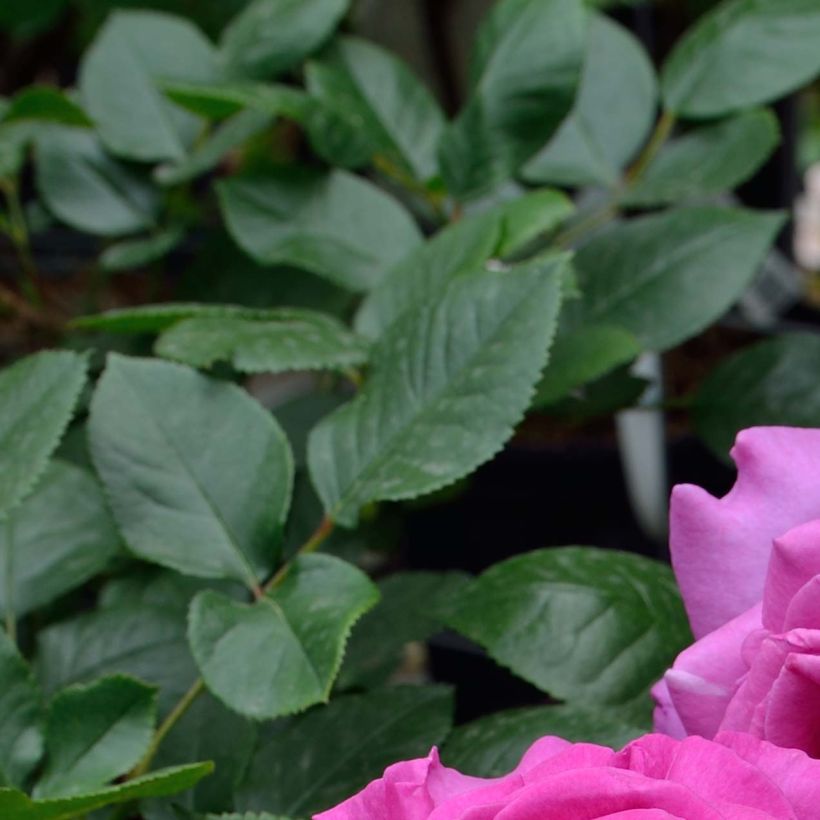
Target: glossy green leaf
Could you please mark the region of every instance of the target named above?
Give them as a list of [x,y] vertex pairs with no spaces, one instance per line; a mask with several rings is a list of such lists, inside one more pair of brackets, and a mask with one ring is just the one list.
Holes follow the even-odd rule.
[[679,115],[696,118],[712,117],[774,100],[807,83],[820,71],[820,53],[816,47],[820,32],[820,6],[813,0],[723,0],[716,8],[704,15],[676,46],[663,68],[661,86],[666,107]]
[[155,171],[155,179],[162,185],[176,185],[190,181],[216,168],[227,155],[267,128],[273,120],[273,115],[250,110],[239,112],[222,123],[183,160],[161,166]]
[[8,516],[6,521],[0,525],[0,611],[22,616],[54,600],[63,594],[83,584],[103,570],[120,549],[120,538],[106,505],[100,486],[92,475],[82,468],[60,461],[52,461],[31,493]]
[[528,181],[553,183],[571,186],[590,185],[612,186],[618,181],[622,169],[641,146],[653,124],[657,94],[657,84],[652,65],[644,49],[633,35],[606,17],[597,15],[592,18],[587,39],[586,54],[581,83],[573,110],[547,145],[524,167],[523,175]]
[[590,548],[570,547],[540,550],[512,558],[487,570],[459,598],[450,624],[485,648],[494,660],[555,697],[575,701],[601,703],[622,703],[636,697],[654,683],[691,639],[686,615],[669,566],[633,554]]
[[177,247],[184,237],[184,231],[180,228],[170,228],[145,238],[122,241],[107,248],[100,257],[100,264],[103,269],[110,272],[115,272],[143,267],[161,259]]
[[374,286],[389,268],[421,242],[421,236],[413,220],[397,201],[370,183],[341,171],[322,174],[304,170],[290,169],[259,177],[227,180],[218,185],[221,208],[231,235],[243,250],[262,264],[287,264],[315,273],[352,290],[366,290]]
[[49,211],[58,219],[76,230],[102,236],[117,236],[154,228],[159,205],[157,193],[146,179],[110,157],[92,131],[85,129],[55,127],[43,129],[36,139],[36,181],[39,194]]
[[574,312],[579,323],[619,326],[632,333],[646,349],[665,350],[698,333],[717,319],[737,300],[752,280],[783,222],[782,214],[711,207],[677,210],[638,219],[612,228],[583,246],[574,261],[583,298]]
[[423,181],[433,176],[437,169],[436,150],[445,124],[444,115],[431,93],[402,61],[380,47],[361,39],[348,37],[338,40],[321,61],[309,64],[306,73],[308,89],[327,108],[334,111],[355,132],[363,133],[369,144],[369,158],[377,157],[379,163],[388,165]]
[[559,330],[554,342],[549,362],[537,386],[532,405],[537,408],[547,406],[569,395],[578,388],[603,376],[614,368],[634,360],[641,351],[641,347],[634,335],[620,327],[603,325],[582,325],[570,330]]
[[43,748],[42,730],[44,718],[43,699],[39,686],[28,666],[12,642],[4,632],[0,632],[0,782],[21,785],[41,759]]
[[218,120],[230,117],[247,109],[272,116],[286,116],[301,122],[314,107],[314,101],[302,90],[287,85],[246,81],[230,81],[214,83],[163,83],[163,90],[168,97],[180,106],[201,117]]
[[379,584],[380,601],[353,629],[337,684],[338,688],[369,687],[385,683],[393,671],[398,667],[404,645],[412,641],[423,641],[441,629],[456,595],[467,582],[468,576],[461,573],[404,572],[392,574]]
[[212,760],[215,765],[214,774],[204,780],[194,789],[171,799],[146,801],[141,808],[147,820],[179,820],[174,807],[181,807],[198,812],[212,812],[229,811],[233,806],[233,794],[249,762],[256,738],[255,724],[233,713],[208,694],[198,698],[165,738],[153,763],[160,768],[196,760]]
[[148,747],[154,730],[156,691],[131,677],[107,677],[87,686],[75,686],[59,693],[49,707],[45,732],[46,767],[34,790],[35,798],[70,797],[94,790],[128,771],[137,763]]
[[549,190],[532,192],[483,212],[471,215],[446,227],[398,262],[366,297],[356,317],[356,330],[368,336],[378,336],[401,316],[437,294],[453,279],[462,274],[480,271],[489,258],[513,253],[540,234],[553,228],[572,213],[572,204],[562,193]]
[[527,407],[536,380],[546,360],[560,305],[565,258],[551,256],[502,274],[488,273],[456,279],[446,290],[396,322],[372,351],[373,373],[360,396],[317,425],[309,441],[309,463],[312,480],[330,517],[347,527],[356,524],[360,507],[372,501],[409,499],[439,489],[471,472],[503,447]]
[[[358,120],[347,116],[346,111],[325,105],[321,100],[291,86],[245,81],[235,81],[206,85],[172,83],[165,86],[166,94],[180,105],[197,114],[213,119],[218,119],[242,113],[283,117],[293,120],[303,127],[314,150],[331,165],[344,168],[358,168],[368,163],[372,156],[371,142],[359,125]],[[322,70],[314,66],[310,72],[311,77]],[[228,138],[219,134],[223,140]]]
[[501,240],[494,254],[503,257],[514,254],[521,250],[538,237],[554,229],[572,215],[574,208],[571,200],[564,194],[556,190],[544,188],[543,189],[522,192],[509,200],[503,201],[483,213],[499,221],[501,232]]
[[161,714],[166,713],[189,688],[197,676],[197,670],[187,646],[185,609],[167,599],[162,602],[126,604],[92,612],[44,628],[38,633],[37,674],[47,692],[52,694],[72,684],[92,682],[102,675],[125,674],[138,678],[157,687],[159,691],[158,707]]
[[266,79],[274,76],[294,66],[317,49],[328,39],[347,11],[351,0],[254,0],[226,27],[221,39],[220,50],[228,71],[232,76]]
[[32,799],[22,792],[12,788],[0,788],[0,815],[17,820],[70,820],[85,817],[87,813],[111,805],[125,803],[144,798],[157,797],[175,794],[190,788],[213,771],[213,764],[205,762],[161,770],[118,784],[76,796],[40,800]]
[[816,377],[820,363],[820,338],[810,333],[795,333],[780,336],[752,345],[724,361],[705,380],[696,396],[693,408],[694,421],[697,432],[721,458],[726,459],[737,433],[746,427],[775,425],[820,427],[820,384]]
[[368,355],[367,344],[349,331],[342,323],[331,317],[317,312],[292,309],[271,310],[268,320],[206,317],[185,319],[167,330],[157,340],[154,351],[160,356],[200,368],[207,368],[218,362],[229,362],[238,372],[251,373],[317,369],[344,370],[365,363]]
[[93,398],[88,431],[93,462],[106,487],[114,515],[130,549],[140,557],[198,577],[234,579],[255,589],[273,568],[276,558],[276,544],[290,503],[293,463],[286,437],[273,417],[239,387],[210,379],[184,367],[171,363],[129,358],[112,354]]
[[240,604],[214,592],[201,592],[192,602],[189,618],[189,639],[194,656],[210,691],[237,712],[256,719],[263,719],[294,713],[327,699],[340,666],[351,626],[379,599],[377,589],[360,570],[329,555],[306,555],[296,559],[281,584],[254,605]]
[[279,309],[261,309],[244,307],[240,305],[229,305],[186,302],[173,302],[172,303],[143,305],[112,310],[93,315],[79,317],[70,323],[74,328],[98,332],[134,334],[151,334],[160,333],[185,320],[197,318],[248,319],[263,321],[273,319],[280,315]]
[[772,153],[779,141],[779,128],[775,116],[767,110],[749,110],[714,124],[705,125],[667,144],[640,177],[626,191],[621,201],[628,205],[644,206],[677,203],[688,198],[709,196],[730,190],[748,179]]
[[219,71],[215,50],[197,28],[186,19],[149,11],[119,11],[110,16],[85,54],[79,70],[79,88],[83,105],[96,125],[103,141],[111,151],[126,158],[142,161],[182,160],[202,127],[198,120],[167,101],[158,86],[159,81],[212,82],[218,77]]
[[[445,686],[391,688],[334,699],[328,706],[315,709],[302,716],[273,724],[261,740],[245,779],[236,794],[236,808],[240,810],[271,811],[293,817],[304,817],[336,805],[382,774],[384,769],[395,762],[426,755],[432,746],[442,741],[450,729],[452,717],[452,694]],[[294,749],[300,749],[298,766],[293,765]]]
[[0,372],[0,518],[18,504],[32,489],[44,471],[52,453],[57,446],[72,416],[86,379],[86,360],[84,356],[65,351],[48,351],[24,358]]
[[442,751],[443,764],[472,776],[499,777],[507,774],[517,766],[524,752],[538,739],[545,736],[557,736],[571,742],[583,742],[604,745],[619,749],[628,742],[645,733],[647,727],[631,726],[619,710],[598,708],[594,706],[573,704],[517,709],[495,713],[456,728],[448,738]]
[[511,176],[545,144],[571,109],[581,73],[585,46],[585,16],[582,5],[575,0],[503,0],[492,7],[479,32],[472,63],[472,90],[464,109],[445,132],[440,147],[440,166],[448,189],[457,199],[467,199],[489,191]]
[[44,85],[33,85],[24,89],[16,95],[0,118],[4,123],[31,120],[53,122],[74,126],[90,126],[91,122],[80,107],[65,94],[55,87]]

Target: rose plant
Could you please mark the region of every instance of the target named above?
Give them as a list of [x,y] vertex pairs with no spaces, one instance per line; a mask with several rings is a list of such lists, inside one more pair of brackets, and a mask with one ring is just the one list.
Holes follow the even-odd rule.
[[[0,230],[17,256],[18,281],[0,281],[0,298],[21,354],[0,371],[0,815],[27,820],[136,816],[148,820],[304,818],[340,803],[393,763],[440,745],[446,763],[480,777],[505,775],[537,737],[544,735],[514,774],[489,786],[441,768],[435,758],[402,765],[358,800],[407,800],[408,817],[455,810],[459,800],[503,792],[497,813],[520,818],[559,808],[556,782],[584,791],[591,814],[804,817],[813,785],[796,785],[794,772],[816,771],[801,752],[779,752],[758,738],[817,752],[793,716],[812,691],[816,658],[813,614],[816,432],[754,430],[739,442],[739,487],[721,503],[684,488],[674,498],[673,552],[697,643],[674,662],[693,637],[673,573],[664,562],[613,550],[570,546],[526,552],[471,578],[460,572],[395,572],[408,503],[443,502],[508,442],[525,415],[608,414],[638,402],[646,385],[629,371],[638,356],[670,351],[714,324],[751,286],[785,217],[725,202],[728,194],[762,165],[778,144],[777,120],[765,106],[811,81],[820,70],[820,5],[814,0],[726,0],[687,31],[657,71],[639,40],[594,5],[575,0],[498,0],[478,30],[465,104],[452,119],[409,67],[380,46],[353,35],[349,0],[251,0],[213,41],[186,17],[136,9],[112,14],[95,33],[78,66],[76,89],[33,85],[0,102]],[[396,685],[407,647],[448,628],[529,685],[539,703],[452,726],[462,693],[442,684]],[[817,341],[784,336],[721,366],[720,384],[757,397],[757,421],[807,423],[770,385],[797,356],[798,391],[815,384]],[[82,235],[95,260],[82,288],[64,293],[38,270],[38,244],[56,224]],[[722,412],[724,393],[706,384],[695,401],[695,422],[715,444],[750,408]],[[649,737],[611,753],[651,726],[651,686],[672,666],[659,688],[659,729],[716,735],[716,742]],[[147,305],[123,298],[140,281]]]

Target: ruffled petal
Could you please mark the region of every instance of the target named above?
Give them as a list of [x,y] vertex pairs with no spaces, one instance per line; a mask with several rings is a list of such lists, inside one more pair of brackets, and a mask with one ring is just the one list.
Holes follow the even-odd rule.
[[820,517],[820,494],[811,489],[820,485],[820,430],[780,427],[759,427],[741,431],[731,454],[739,470],[734,488],[723,498],[718,500],[694,485],[680,485],[673,490],[670,517],[670,540],[673,563],[695,636],[700,638],[761,601],[773,540],[794,527]]
[[812,578],[820,574],[820,520],[814,520],[791,529],[774,541],[763,596],[763,625],[772,632],[783,632],[787,613],[792,599]]
[[[664,678],[669,699],[685,733],[711,737],[718,731],[727,708],[741,679],[746,673],[748,668],[743,656],[742,648],[748,637],[760,629],[760,606],[759,604],[703,638],[682,652]],[[655,726],[658,731],[664,731],[664,723]]]
[[768,742],[760,740],[744,733],[722,732],[715,738],[717,742],[731,749],[742,758],[762,771],[784,794],[798,820],[816,820],[820,803],[820,760],[813,760],[804,751],[782,749]]
[[813,757],[820,757],[820,655],[791,654],[786,659],[780,674],[773,685],[766,712],[765,727],[765,738],[778,746],[801,749]]

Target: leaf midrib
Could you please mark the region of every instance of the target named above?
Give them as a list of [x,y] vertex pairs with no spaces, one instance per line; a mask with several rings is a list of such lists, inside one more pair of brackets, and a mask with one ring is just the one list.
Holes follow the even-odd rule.
[[256,574],[226,521],[195,473],[188,464],[186,460],[164,428],[143,401],[140,392],[136,391],[128,380],[118,374],[120,380],[133,397],[135,405],[143,409],[143,415],[156,430],[185,473],[218,523],[228,543],[233,550],[241,566],[247,574],[244,581],[252,590],[260,584]]

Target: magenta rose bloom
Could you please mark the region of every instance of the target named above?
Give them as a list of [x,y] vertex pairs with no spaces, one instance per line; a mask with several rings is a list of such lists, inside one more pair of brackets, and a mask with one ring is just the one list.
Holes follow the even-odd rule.
[[802,749],[813,757],[820,757],[820,430],[776,428],[751,428],[740,433],[731,454],[739,470],[735,486],[723,499],[716,499],[698,487],[683,484],[673,490],[670,520],[672,561],[697,642],[678,656],[674,665],[653,690],[656,703],[655,729],[679,738],[690,733],[709,738],[724,730],[747,732],[780,746]]
[[573,744],[551,736],[535,742],[512,773],[497,779],[472,778],[441,765],[435,749],[427,758],[395,764],[361,792],[332,810],[316,815],[314,820],[548,820],[591,820],[604,817],[613,820],[799,820],[820,817],[820,763],[799,751],[782,749],[748,735],[724,733],[713,741],[693,736],[682,741],[662,735],[648,735],[629,744],[620,752],[590,744]]

